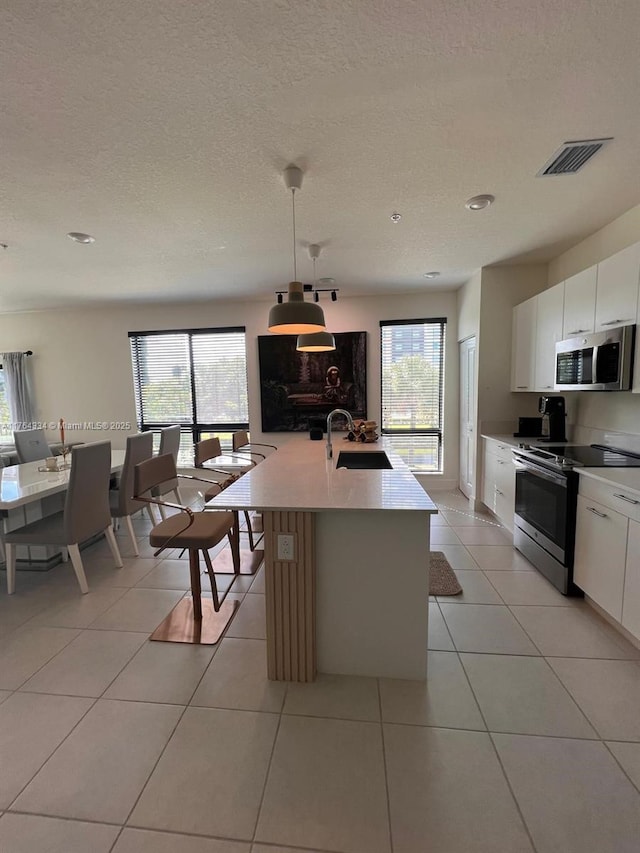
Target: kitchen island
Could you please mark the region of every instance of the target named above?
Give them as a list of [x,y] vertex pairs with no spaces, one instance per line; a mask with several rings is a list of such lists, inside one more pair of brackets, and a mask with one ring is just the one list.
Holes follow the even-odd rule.
[[[253,510],[264,514],[268,677],[275,680],[313,681],[316,672],[415,679],[426,679],[430,532],[430,516],[438,510],[404,462],[383,444],[354,444],[338,439],[334,443],[334,459],[327,459],[324,442],[290,441],[208,503],[212,509]],[[340,449],[366,454],[384,448],[392,466],[391,470],[363,470],[335,468]]]

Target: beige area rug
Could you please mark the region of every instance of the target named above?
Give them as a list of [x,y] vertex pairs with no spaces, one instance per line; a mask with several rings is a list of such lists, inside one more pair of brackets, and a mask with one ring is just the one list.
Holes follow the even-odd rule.
[[463,592],[454,571],[443,553],[438,551],[432,551],[430,554],[430,573],[429,594],[435,596],[442,596],[457,595]]

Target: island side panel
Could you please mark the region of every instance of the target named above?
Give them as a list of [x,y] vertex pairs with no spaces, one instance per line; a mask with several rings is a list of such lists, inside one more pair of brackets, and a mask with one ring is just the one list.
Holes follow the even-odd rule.
[[430,525],[430,514],[417,511],[329,511],[316,514],[316,561],[317,583],[316,603],[318,672],[424,680],[427,674],[427,655]]
[[[265,540],[265,600],[267,623],[267,670],[269,679],[291,681],[314,681],[316,673],[315,608],[315,554],[314,515],[310,513],[290,511],[262,512]],[[295,538],[293,561],[282,561],[277,559],[277,537],[278,533],[292,533]]]

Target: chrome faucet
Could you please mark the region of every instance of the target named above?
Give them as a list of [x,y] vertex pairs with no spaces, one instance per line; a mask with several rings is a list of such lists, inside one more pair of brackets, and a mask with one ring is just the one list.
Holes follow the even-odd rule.
[[332,420],[335,415],[340,414],[345,416],[350,430],[355,431],[355,426],[352,417],[348,411],[337,407],[336,409],[332,410],[327,417],[327,431],[326,454],[327,459],[333,459],[332,442]]

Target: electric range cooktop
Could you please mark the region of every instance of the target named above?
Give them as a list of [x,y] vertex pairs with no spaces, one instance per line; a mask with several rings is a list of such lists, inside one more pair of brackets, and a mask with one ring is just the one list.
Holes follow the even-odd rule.
[[586,467],[640,467],[640,454],[634,454],[614,448],[601,445],[579,446],[573,446],[572,445],[550,445],[543,448],[536,448],[552,455],[570,460],[578,465]]

